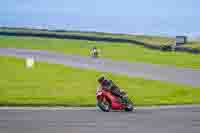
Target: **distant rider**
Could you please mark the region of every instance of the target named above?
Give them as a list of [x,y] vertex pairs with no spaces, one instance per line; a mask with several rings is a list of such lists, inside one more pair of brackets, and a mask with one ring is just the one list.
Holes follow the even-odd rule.
[[97,57],[98,55],[98,51],[96,47],[93,47],[91,51],[91,53],[93,57]]

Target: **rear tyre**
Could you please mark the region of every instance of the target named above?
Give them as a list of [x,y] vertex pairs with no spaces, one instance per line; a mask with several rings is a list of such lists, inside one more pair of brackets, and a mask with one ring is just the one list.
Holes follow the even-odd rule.
[[111,109],[111,105],[109,101],[107,100],[103,101],[105,102],[101,101],[97,101],[99,102],[97,104],[100,109],[105,112],[109,112]]
[[94,58],[98,58],[98,53],[94,52],[96,53],[92,53],[92,57]]

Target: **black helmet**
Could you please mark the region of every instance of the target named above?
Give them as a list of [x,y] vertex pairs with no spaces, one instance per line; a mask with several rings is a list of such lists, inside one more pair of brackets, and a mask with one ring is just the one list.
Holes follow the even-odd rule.
[[98,82],[100,83],[106,79],[104,78],[106,77],[102,76],[98,78]]

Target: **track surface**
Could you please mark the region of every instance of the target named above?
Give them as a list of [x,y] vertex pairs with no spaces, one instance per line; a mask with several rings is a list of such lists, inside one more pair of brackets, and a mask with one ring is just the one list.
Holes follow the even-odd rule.
[[180,68],[163,66],[150,64],[140,63],[131,63],[119,61],[113,61],[109,59],[93,59],[89,57],[85,57],[74,55],[69,55],[53,52],[34,50],[16,49],[12,48],[6,49],[8,48],[0,48],[0,55],[4,55],[13,56],[24,58],[29,57],[33,57],[38,61],[46,61],[50,63],[55,63],[62,64],[75,67],[90,69],[95,69],[99,71],[106,72],[112,72],[118,74],[122,74],[130,76],[136,76],[143,77],[147,79],[160,80],[179,83],[184,84],[186,84],[198,87],[200,86],[200,70],[196,70],[185,68]]
[[200,106],[190,106],[192,107],[170,108],[156,108],[154,109],[150,108],[142,109],[138,109],[134,112],[126,113],[128,112],[112,112],[106,113],[98,111],[94,109],[85,109],[81,110],[65,109],[58,110],[54,109],[47,110],[43,109],[26,109],[0,109],[0,132],[3,133],[122,133],[135,133],[133,132],[142,133],[200,133]]

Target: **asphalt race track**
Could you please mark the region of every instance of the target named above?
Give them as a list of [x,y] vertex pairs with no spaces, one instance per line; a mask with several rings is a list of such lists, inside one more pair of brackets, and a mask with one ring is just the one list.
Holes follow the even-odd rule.
[[105,112],[101,112],[95,109],[57,109],[1,109],[0,107],[0,133],[136,133],[134,132],[141,133],[200,133],[200,106],[188,106],[190,107],[166,108],[154,108],[138,109],[134,112]]
[[90,57],[84,57],[76,55],[69,55],[53,52],[44,51],[36,50],[30,50],[9,48],[0,48],[0,55],[13,56],[24,58],[29,57],[33,57],[38,61],[46,61],[50,63],[54,63],[63,64],[69,66],[90,69],[95,69],[99,71],[106,72],[110,72],[118,74],[122,74],[130,76],[139,77],[143,77],[147,79],[160,80],[179,83],[184,84],[186,84],[198,87],[200,86],[200,71],[187,68],[180,68],[165,66],[151,64],[139,63],[131,63],[119,61],[113,61],[109,59],[94,59]]

